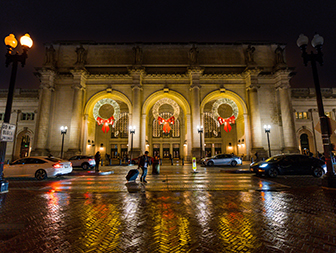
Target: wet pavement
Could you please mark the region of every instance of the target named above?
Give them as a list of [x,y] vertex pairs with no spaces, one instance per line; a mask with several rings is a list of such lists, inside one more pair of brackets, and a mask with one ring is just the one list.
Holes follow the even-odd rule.
[[336,252],[336,191],[321,188],[321,180],[310,176],[280,176],[276,179],[260,178],[249,172],[247,164],[235,168],[229,167],[198,168],[195,173],[190,165],[163,165],[160,169],[160,175],[147,175],[148,184],[137,183],[126,183],[125,177],[129,169],[137,167],[131,166],[103,166],[99,174],[78,169],[69,175],[40,182],[33,179],[9,179],[9,192],[0,195],[0,252],[230,252]]

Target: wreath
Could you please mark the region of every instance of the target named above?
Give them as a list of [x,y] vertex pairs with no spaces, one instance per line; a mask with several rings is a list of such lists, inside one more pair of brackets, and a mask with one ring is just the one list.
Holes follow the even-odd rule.
[[[113,126],[114,122],[119,119],[120,112],[120,108],[118,103],[112,99],[108,98],[106,98],[101,100],[96,103],[93,109],[93,115],[99,126],[100,125],[104,125],[102,126],[102,130],[105,134],[106,133],[110,130],[109,125]],[[107,119],[100,116],[99,111],[102,106],[104,105],[107,104],[111,105],[114,109],[114,113],[111,117],[107,118]]]
[[[159,124],[164,124],[163,129],[163,130],[165,133],[169,133],[171,129],[170,125],[169,127],[169,122],[170,124],[174,124],[176,119],[178,118],[180,111],[180,109],[177,103],[173,100],[169,98],[165,98],[158,100],[154,105],[152,109],[152,110],[154,118],[158,120]],[[168,104],[172,106],[174,110],[173,116],[168,119],[165,119],[160,116],[159,115],[159,108],[164,104]]]
[[[213,105],[212,108],[212,112],[213,116],[220,124],[220,125],[224,124],[224,129],[226,132],[230,132],[232,128],[230,124],[234,124],[239,112],[238,108],[235,102],[227,98],[220,98],[222,99],[218,99]],[[226,104],[230,106],[232,109],[232,114],[231,116],[227,118],[223,118],[219,115],[218,110],[219,106],[223,104]]]

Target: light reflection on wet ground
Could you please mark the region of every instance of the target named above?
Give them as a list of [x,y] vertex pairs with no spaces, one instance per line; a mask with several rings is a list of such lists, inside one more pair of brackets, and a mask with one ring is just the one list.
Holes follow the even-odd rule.
[[0,252],[336,252],[336,215],[336,199],[335,194],[316,188],[297,190],[246,174],[237,174],[210,172],[193,175],[187,173],[170,173],[166,172],[157,177],[149,176],[147,185],[135,184],[135,191],[131,194],[125,183],[124,176],[121,172],[106,176],[85,176],[55,181],[37,190],[33,189],[15,188],[0,197]]

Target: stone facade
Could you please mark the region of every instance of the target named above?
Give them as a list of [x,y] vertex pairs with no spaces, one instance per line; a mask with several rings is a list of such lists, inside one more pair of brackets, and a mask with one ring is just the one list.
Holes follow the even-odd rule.
[[[300,144],[300,132],[303,125],[296,118],[293,110],[314,109],[313,98],[308,108],[300,108],[308,99],[295,96],[295,92],[291,91],[289,83],[293,70],[287,66],[283,53],[285,48],[283,44],[261,43],[230,43],[101,43],[77,41],[47,44],[45,62],[37,71],[41,82],[39,100],[31,154],[38,155],[52,154],[59,157],[62,143],[60,126],[67,126],[68,130],[65,136],[64,149],[66,158],[76,154],[85,154],[94,155],[98,150],[113,157],[132,153],[133,158],[147,150],[153,155],[159,155],[164,158],[173,157],[186,159],[219,153],[234,153],[249,160],[257,151],[260,157],[268,157],[268,141],[263,125],[271,125],[270,144],[272,155],[285,152],[299,152]],[[99,118],[108,125],[108,131],[98,124]],[[135,133],[130,135],[129,126],[135,126]],[[165,132],[163,126],[169,126],[170,132]],[[198,126],[203,126],[203,132],[198,132]],[[315,132],[315,140],[321,138]],[[321,141],[316,141],[319,149]],[[170,120],[174,118],[174,125]]]

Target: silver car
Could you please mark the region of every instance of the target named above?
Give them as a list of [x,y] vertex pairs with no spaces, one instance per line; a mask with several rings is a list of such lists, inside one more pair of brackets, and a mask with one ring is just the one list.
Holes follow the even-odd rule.
[[241,158],[231,154],[219,154],[214,156],[205,158],[201,160],[202,164],[202,165],[206,166],[223,165],[229,165],[234,167],[237,165],[241,165],[242,163],[242,162]]
[[95,167],[96,163],[95,160],[92,156],[82,155],[77,155],[70,158],[69,161],[72,162],[72,166],[75,167],[82,167],[84,171],[85,170],[89,170],[87,169]]

